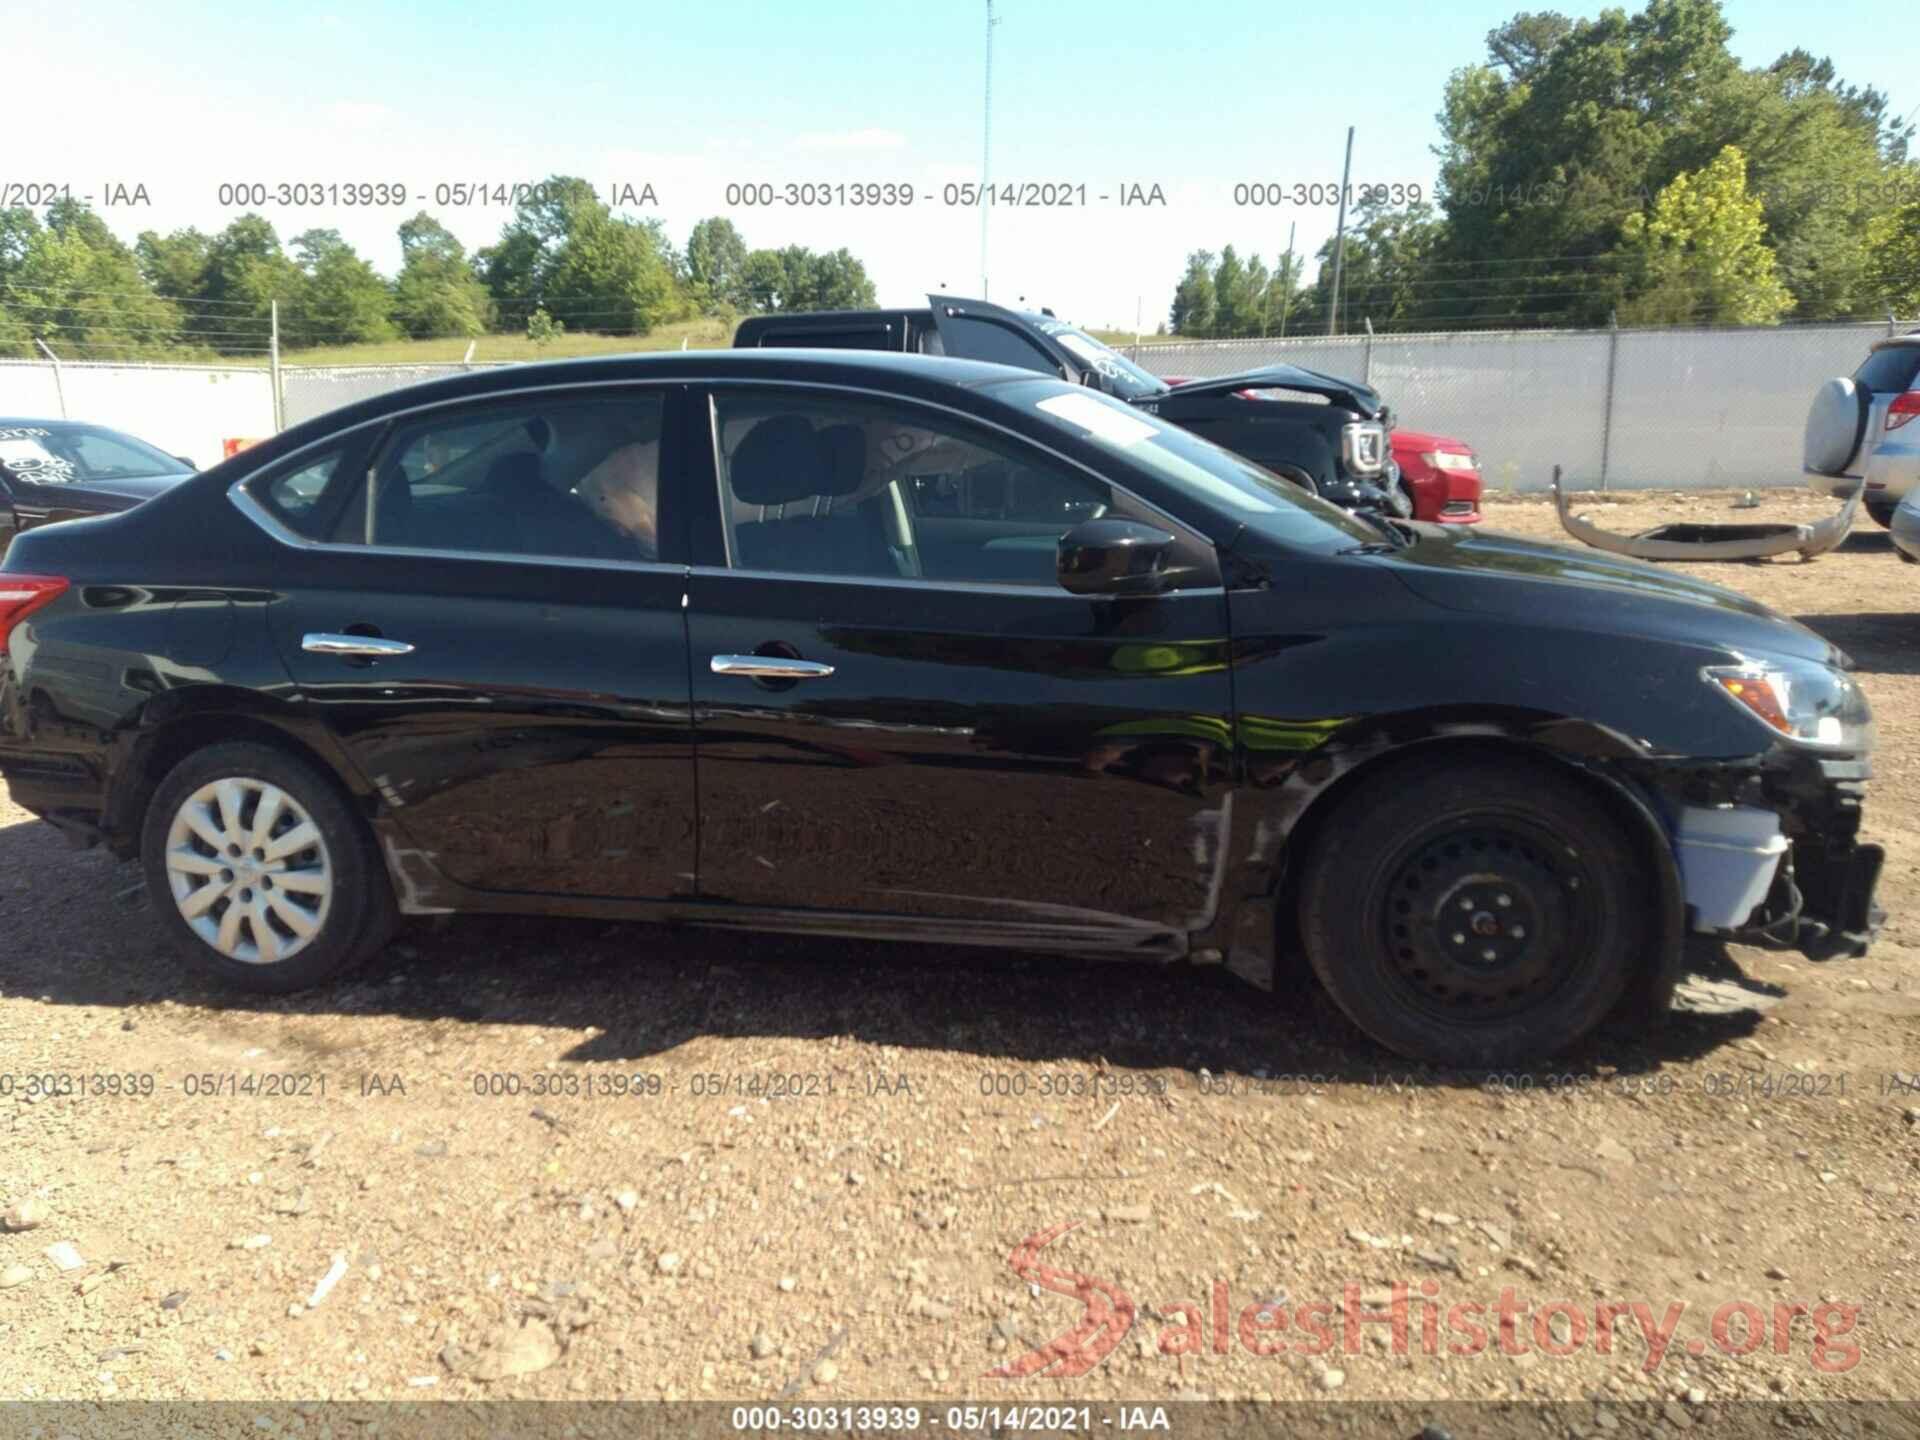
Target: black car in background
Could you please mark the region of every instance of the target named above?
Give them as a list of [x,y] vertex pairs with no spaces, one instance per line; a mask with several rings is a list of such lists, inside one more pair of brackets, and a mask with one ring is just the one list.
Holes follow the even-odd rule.
[[20,531],[58,521],[115,513],[131,509],[196,472],[191,464],[124,433],[94,425],[47,419],[0,418],[0,553]]
[[782,313],[750,317],[739,323],[733,343],[736,348],[789,347],[884,350],[939,355],[1011,365],[1094,387],[1194,432],[1347,509],[1404,517],[1412,513],[1388,442],[1393,418],[1378,393],[1361,383],[1289,365],[1274,365],[1223,377],[1194,379],[1174,388],[1094,337],[1046,312],[1014,311],[981,301],[931,294],[927,309]]
[[1401,1053],[1447,1063],[1505,1063],[1562,1049],[1632,998],[1664,1007],[1689,935],[1762,935],[1820,958],[1866,950],[1881,852],[1856,840],[1873,727],[1845,656],[1809,630],[1719,587],[1603,555],[1463,532],[1362,521],[1158,416],[1081,385],[1004,366],[900,354],[743,350],[570,361],[474,373],[392,392],[295,427],[121,516],[24,534],[0,566],[0,767],[15,801],[82,841],[142,860],[159,921],[187,961],[238,984],[278,992],[326,982],[384,945],[400,913],[531,912],[1066,951],[1221,966],[1269,987],[1297,954],[1364,1031]]

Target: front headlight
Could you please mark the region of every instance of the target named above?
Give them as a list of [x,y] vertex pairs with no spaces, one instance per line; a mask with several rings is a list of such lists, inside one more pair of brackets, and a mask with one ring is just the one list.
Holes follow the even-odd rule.
[[1436,451],[1423,453],[1422,458],[1431,467],[1442,470],[1457,471],[1478,471],[1477,457],[1467,453]]
[[1873,738],[1870,710],[1862,690],[1849,675],[1821,664],[1772,660],[1731,666],[1705,667],[1701,677],[1745,712],[1776,733],[1804,744],[1836,749],[1870,750]]

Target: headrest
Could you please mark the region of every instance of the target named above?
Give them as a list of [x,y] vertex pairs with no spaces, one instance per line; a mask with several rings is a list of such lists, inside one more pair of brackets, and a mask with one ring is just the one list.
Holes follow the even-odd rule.
[[830,467],[830,488],[821,493],[838,498],[855,493],[864,482],[867,466],[867,434],[864,426],[848,423],[827,427],[817,434],[827,451]]
[[750,505],[780,505],[831,493],[835,475],[828,448],[804,416],[790,414],[767,417],[754,427],[734,452],[729,465],[729,483],[736,499]]
[[526,450],[498,456],[490,465],[483,480],[483,488],[495,491],[512,491],[544,485],[540,457]]

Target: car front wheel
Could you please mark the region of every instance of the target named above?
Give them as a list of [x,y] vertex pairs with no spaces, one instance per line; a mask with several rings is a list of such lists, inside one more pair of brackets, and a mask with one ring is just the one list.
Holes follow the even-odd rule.
[[1332,998],[1365,1033],[1396,1053],[1445,1066],[1499,1065],[1540,1059],[1568,1047],[1597,1026],[1620,999],[1653,931],[1649,887],[1634,845],[1621,824],[1596,800],[1540,762],[1478,758],[1459,762],[1413,761],[1363,782],[1330,820],[1301,880],[1302,929],[1309,960]]
[[370,837],[335,784],[308,763],[270,746],[226,741],[192,753],[164,777],[149,803],[142,834],[142,856],[149,892],[175,950],[191,967],[247,989],[284,994],[319,984],[347,970],[389,938],[395,918],[391,887]]

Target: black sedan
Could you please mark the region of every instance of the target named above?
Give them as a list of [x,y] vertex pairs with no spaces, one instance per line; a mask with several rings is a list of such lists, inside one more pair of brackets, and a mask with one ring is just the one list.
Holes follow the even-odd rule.
[[15,533],[55,521],[115,513],[130,509],[195,473],[193,465],[124,433],[96,425],[46,419],[0,418],[0,553],[5,551]]
[[902,355],[743,350],[564,362],[467,375],[387,394],[294,428],[120,517],[23,535],[0,568],[0,767],[17,801],[80,840],[142,859],[162,924],[186,960],[239,984],[278,992],[324,982],[384,946],[401,914],[519,911],[994,945],[1222,966],[1269,986],[1297,953],[1361,1028],[1396,1051],[1447,1063],[1502,1063],[1561,1049],[1628,1002],[1665,1006],[1688,934],[1765,936],[1820,958],[1866,950],[1881,852],[1856,840],[1872,725],[1845,656],[1808,630],[1720,588],[1589,553],[1345,513],[1167,421],[1084,387],[993,364]]

